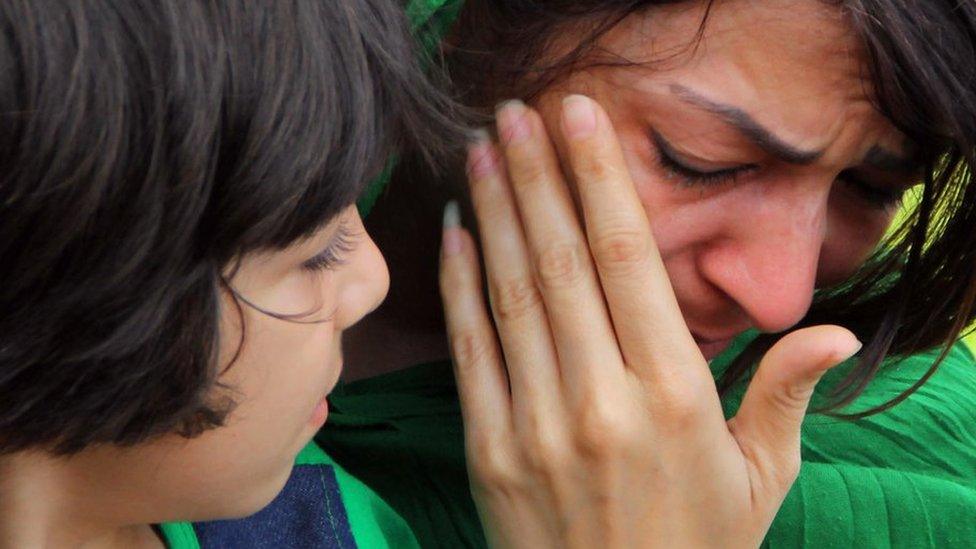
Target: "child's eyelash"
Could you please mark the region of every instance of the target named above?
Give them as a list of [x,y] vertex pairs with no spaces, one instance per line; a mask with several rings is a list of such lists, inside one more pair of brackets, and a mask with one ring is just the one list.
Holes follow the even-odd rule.
[[315,271],[333,269],[344,264],[346,260],[346,256],[354,251],[358,242],[359,233],[355,233],[350,230],[344,221],[339,227],[328,246],[321,252],[315,256],[307,260],[302,266],[306,269]]

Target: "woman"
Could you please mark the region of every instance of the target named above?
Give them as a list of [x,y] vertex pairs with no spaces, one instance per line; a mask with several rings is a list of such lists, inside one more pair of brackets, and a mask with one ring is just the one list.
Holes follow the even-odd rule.
[[[380,0],[345,2],[198,2],[150,0],[118,2],[3,2],[0,18],[0,311],[0,547],[181,547],[274,544],[416,545],[410,530],[378,497],[332,462],[310,439],[329,413],[325,399],[342,368],[341,334],[376,306],[386,294],[388,277],[382,257],[364,231],[353,201],[398,145],[410,143],[444,153],[443,138],[458,134],[449,101],[428,85],[414,62],[407,22],[399,6]],[[242,521],[229,529],[220,519],[248,516],[263,508],[259,521]]]
[[[498,429],[490,438],[467,430],[475,502],[467,497],[460,425],[448,368],[432,364],[345,386],[332,401],[339,413],[317,439],[404,514],[424,545],[483,544],[476,508],[491,539],[527,539],[536,533],[502,526],[500,501],[519,502],[522,517],[543,516],[562,533],[585,513],[549,513],[557,505],[605,512],[604,503],[634,501],[621,480],[615,491],[594,482],[595,500],[568,488],[564,465],[593,459],[572,444],[591,407],[578,405],[566,376],[602,387],[602,422],[628,452],[651,460],[629,486],[660,497],[660,507],[633,513],[663,542],[691,541],[665,525],[685,526],[706,543],[762,540],[762,513],[750,515],[742,492],[715,490],[720,483],[756,486],[755,476],[717,475],[737,448],[739,472],[790,461],[788,456],[756,456],[752,442],[792,432],[826,360],[815,367],[787,362],[843,355],[840,331],[810,352],[782,351],[817,337],[792,335],[770,351],[755,378],[751,366],[786,330],[828,323],[848,327],[866,344],[859,360],[832,372],[816,392],[816,406],[858,421],[812,416],[803,423],[800,474],[765,538],[770,545],[967,545],[976,535],[975,381],[972,355],[952,343],[972,318],[974,237],[969,229],[976,213],[970,174],[976,123],[973,5],[950,2],[903,5],[890,2],[516,2],[473,0],[447,6],[433,19],[440,26],[460,9],[460,18],[445,43],[448,66],[467,103],[488,110],[502,99],[518,97],[498,110],[499,147],[477,146],[469,169],[500,348],[496,350],[485,313],[473,299],[472,244],[449,228],[451,248],[468,262],[444,261],[448,330],[468,344],[455,351],[465,421]],[[410,281],[351,339],[371,355],[353,352],[366,371],[438,360],[448,353],[435,314],[436,272],[435,224],[422,225],[403,210],[417,192],[395,182],[369,220],[382,248],[412,251],[390,257],[394,281]],[[623,151],[588,163],[604,166],[599,193],[579,175],[588,162],[567,136],[563,103],[575,94],[589,95],[598,105],[602,146]],[[601,258],[613,257],[641,259],[629,293],[608,282]],[[921,205],[879,246],[905,189],[921,180]],[[601,251],[596,211],[619,211],[615,229],[629,239]],[[715,426],[719,392],[701,379],[701,357],[710,358],[728,425]],[[801,373],[790,399],[755,396]],[[583,210],[589,253],[566,197],[572,195]],[[577,289],[560,304],[551,279]],[[618,381],[643,367],[639,391]],[[741,524],[752,536],[730,536],[729,523]],[[496,168],[490,178],[481,170],[487,157]],[[591,373],[607,368],[614,385]],[[410,247],[403,240],[412,233],[424,241]],[[601,191],[615,208],[600,210]],[[546,147],[551,135],[559,162]],[[878,367],[886,354],[901,358]]]

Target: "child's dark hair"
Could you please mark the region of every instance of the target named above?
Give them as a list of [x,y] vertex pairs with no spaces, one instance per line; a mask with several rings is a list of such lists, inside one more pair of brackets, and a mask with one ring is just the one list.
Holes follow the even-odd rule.
[[365,183],[381,171],[389,155],[404,144],[440,155],[459,133],[452,104],[423,78],[402,7],[390,0],[79,0],[75,1],[19,0],[0,3],[0,454],[36,447],[67,454],[97,443],[132,444],[169,431],[190,435],[221,424],[231,405],[212,398],[217,375],[218,324],[222,269],[248,251],[283,247],[313,232],[356,199]]

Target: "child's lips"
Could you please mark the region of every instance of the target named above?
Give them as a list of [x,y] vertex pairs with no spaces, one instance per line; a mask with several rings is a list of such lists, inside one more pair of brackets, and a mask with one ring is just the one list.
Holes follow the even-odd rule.
[[331,369],[334,375],[327,387],[323,392],[322,398],[313,409],[309,422],[319,427],[325,423],[328,415],[328,406],[327,397],[337,383],[342,371],[344,362],[341,357],[334,362],[334,366]]

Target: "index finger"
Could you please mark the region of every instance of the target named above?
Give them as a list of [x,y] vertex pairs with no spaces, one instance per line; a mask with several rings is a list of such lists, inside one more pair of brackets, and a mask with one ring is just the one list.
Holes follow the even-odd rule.
[[652,234],[646,214],[635,189],[609,118],[595,102],[583,95],[570,95],[564,99],[561,123],[581,203],[588,241],[600,278],[623,354],[629,369],[656,378],[688,374],[711,385],[711,374],[685,323]]

